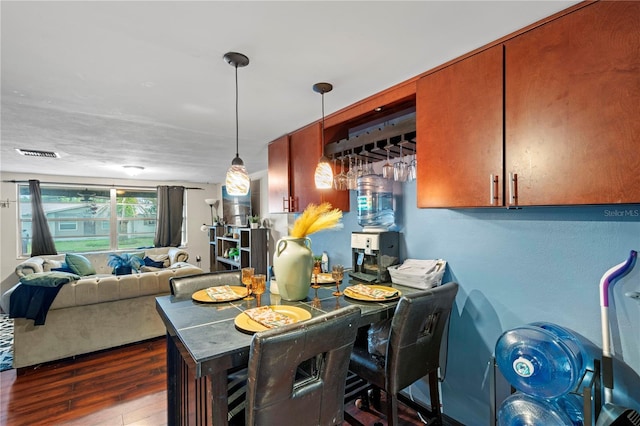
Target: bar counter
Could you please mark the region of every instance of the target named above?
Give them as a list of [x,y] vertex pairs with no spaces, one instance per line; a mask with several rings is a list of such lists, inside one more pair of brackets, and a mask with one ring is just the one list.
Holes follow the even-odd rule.
[[[233,319],[243,311],[257,306],[256,300],[241,300],[218,303],[200,303],[188,298],[177,298],[173,296],[156,297],[156,307],[167,329],[167,367],[168,425],[228,425],[227,376],[229,371],[247,366],[252,335],[237,329]],[[261,297],[261,305],[291,305],[307,310],[313,317],[350,305],[358,305],[361,310],[360,327],[392,316],[398,299],[386,302],[364,302],[341,296],[332,296],[336,284],[324,284],[318,289],[310,289],[307,299],[299,302],[285,301],[278,295],[267,292]],[[409,294],[420,290],[402,286],[382,283],[398,289],[403,294]],[[341,291],[352,283],[344,281],[341,285]]]

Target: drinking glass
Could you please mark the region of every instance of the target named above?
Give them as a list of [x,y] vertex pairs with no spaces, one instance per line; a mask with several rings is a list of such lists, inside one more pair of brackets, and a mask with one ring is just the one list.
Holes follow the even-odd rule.
[[342,191],[346,191],[349,189],[348,186],[348,179],[345,167],[344,161],[344,157],[345,156],[341,157],[341,165],[340,182],[340,186]]
[[363,168],[363,175],[374,174],[373,164],[372,160],[370,163],[369,158],[369,154],[366,150],[364,153],[366,155],[365,160],[365,164]]
[[254,274],[254,267],[246,267],[241,269],[241,279],[242,283],[246,286],[247,290],[247,296],[243,300],[252,300],[255,298],[251,296],[252,292],[252,278]]
[[343,278],[344,274],[344,266],[340,265],[334,265],[332,268],[332,277],[336,282],[336,291],[332,293],[335,296],[340,296],[343,294],[340,290],[340,283]]
[[347,173],[347,186],[349,190],[353,190],[357,189],[357,177],[358,177],[357,173],[356,168],[352,160],[351,155],[348,156],[349,166],[349,170]]
[[402,152],[402,145],[400,145],[400,160],[394,164],[394,181],[405,182],[407,177],[407,164],[404,160]]
[[417,162],[416,155],[414,154],[412,159],[408,166],[407,173],[407,181],[413,181],[417,179]]
[[382,168],[382,172],[383,178],[388,179],[393,179],[394,177],[394,167],[392,163],[390,162],[389,153],[391,146],[392,145],[388,145],[383,148],[386,150],[387,154],[387,159],[385,163]]
[[251,288],[252,292],[256,295],[257,301],[257,306],[260,307],[261,305],[261,295],[265,292],[266,288],[266,276],[263,274],[254,274],[251,279]]
[[321,287],[318,284],[318,276],[321,272],[322,271],[321,266],[321,262],[319,261],[314,261],[313,272],[314,279],[314,283],[312,284],[312,288],[316,289]]
[[347,180],[347,174],[345,173],[344,162],[344,157],[341,157],[341,164],[340,173],[334,177],[334,185],[335,189],[340,191],[344,191],[348,189]]
[[318,296],[318,291],[316,287],[314,297],[311,302],[312,307],[317,308],[317,309],[321,308],[322,304],[321,305],[321,300]]

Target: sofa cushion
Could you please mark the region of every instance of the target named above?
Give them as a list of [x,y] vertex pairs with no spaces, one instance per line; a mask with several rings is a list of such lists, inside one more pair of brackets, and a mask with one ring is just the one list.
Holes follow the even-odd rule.
[[131,256],[135,256],[141,259],[142,261],[145,257],[145,252],[143,251],[135,251],[130,253]]
[[60,267],[56,267],[49,269],[52,271],[65,272],[70,273],[74,273],[74,271],[68,266],[66,262],[61,262],[61,263]]
[[31,274],[20,278],[20,283],[27,285],[45,287],[56,287],[60,285],[65,284],[71,281],[79,280],[81,277],[78,275],[70,273],[57,271],[51,271],[47,272],[40,272]]
[[91,263],[87,258],[81,255],[68,253],[65,257],[65,260],[70,269],[75,273],[81,276],[93,275],[96,274],[96,270]]

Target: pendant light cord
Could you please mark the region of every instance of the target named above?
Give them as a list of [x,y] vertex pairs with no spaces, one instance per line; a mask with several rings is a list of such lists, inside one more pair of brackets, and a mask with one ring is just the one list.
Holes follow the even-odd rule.
[[325,144],[325,137],[324,133],[325,127],[325,117],[324,98],[324,92],[321,94],[322,98],[322,152],[324,156]]
[[236,158],[240,157],[239,156],[239,123],[238,116],[239,112],[238,105],[238,66],[236,63],[235,68],[235,98],[236,132]]

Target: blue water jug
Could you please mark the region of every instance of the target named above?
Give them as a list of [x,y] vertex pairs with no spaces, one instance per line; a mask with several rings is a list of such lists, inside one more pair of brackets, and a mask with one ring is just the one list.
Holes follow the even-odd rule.
[[567,330],[555,324],[539,322],[515,328],[502,334],[496,344],[495,352],[496,362],[501,372],[508,382],[517,390],[527,394],[547,398],[556,398],[569,392],[577,386],[583,375],[586,367],[586,352],[577,337]]
[[583,426],[584,422],[584,417],[582,411],[582,403],[580,397],[574,394],[567,394],[555,399],[547,399],[525,394],[520,392],[516,392],[504,400],[499,409],[497,419],[498,426]]
[[366,229],[374,229],[385,230],[394,225],[395,219],[395,215],[393,205],[393,182],[380,176],[373,174],[369,174],[357,178],[357,204],[358,224]]

